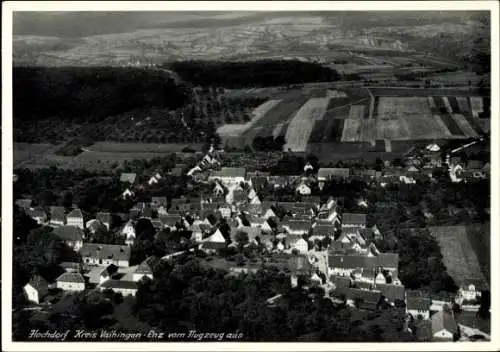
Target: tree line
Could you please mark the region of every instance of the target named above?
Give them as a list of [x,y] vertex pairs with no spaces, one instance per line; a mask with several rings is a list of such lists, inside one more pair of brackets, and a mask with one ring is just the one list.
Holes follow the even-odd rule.
[[314,82],[335,81],[340,79],[340,75],[335,70],[328,68],[316,63],[303,62],[296,60],[262,60],[242,62],[206,61],[193,61],[181,61],[164,64],[170,69],[176,72],[186,81],[196,85],[207,86],[217,86],[229,88],[260,87],[275,86],[297,84],[308,82]]

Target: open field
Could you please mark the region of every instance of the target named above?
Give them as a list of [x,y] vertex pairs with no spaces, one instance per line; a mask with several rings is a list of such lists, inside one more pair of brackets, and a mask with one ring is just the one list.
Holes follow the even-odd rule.
[[431,235],[436,238],[440,246],[443,257],[443,262],[445,265],[448,273],[453,279],[458,286],[472,282],[477,284],[477,286],[489,286],[487,281],[481,269],[477,253],[474,251],[465,227],[463,226],[443,226],[441,227],[429,227]]
[[57,146],[49,144],[39,144],[17,143],[13,143],[13,158],[14,166],[18,165],[23,162],[27,161],[32,158],[38,155],[42,154],[46,151]]
[[480,89],[472,88],[473,89],[457,87],[449,88],[416,88],[394,87],[389,88],[383,87],[370,87],[366,88],[375,96],[386,97],[417,97],[440,96],[455,96],[459,97],[478,96],[489,96],[490,92],[486,91],[482,93],[478,90]]
[[87,148],[85,148],[92,152],[100,152],[104,153],[108,152],[113,153],[165,153],[180,152],[187,148],[197,151],[201,150],[203,146],[200,144],[178,144],[174,143],[166,144],[144,143],[125,143],[103,142],[96,142]]
[[420,98],[416,97],[410,98],[398,98],[380,97],[377,109],[377,139],[386,139],[395,140],[404,139],[438,138],[446,133],[440,130],[440,126],[435,120],[431,113],[427,98]]
[[455,122],[456,122],[460,129],[467,137],[477,137],[478,135],[474,129],[463,115],[459,114],[453,114],[452,117]]
[[314,127],[314,123],[322,118],[327,106],[329,98],[311,98],[299,109],[289,124],[285,137],[286,143],[283,150],[289,150],[299,152],[303,152],[306,150],[310,135]]

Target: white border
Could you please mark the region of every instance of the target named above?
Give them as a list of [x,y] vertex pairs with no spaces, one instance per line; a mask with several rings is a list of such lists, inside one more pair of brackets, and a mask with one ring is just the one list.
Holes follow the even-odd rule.
[[492,341],[487,343],[407,343],[403,344],[375,343],[210,343],[32,343],[12,342],[11,330],[12,322],[11,308],[12,304],[11,289],[12,273],[12,156],[12,11],[184,11],[188,10],[239,11],[275,11],[353,10],[362,11],[391,10],[420,11],[468,10],[491,10],[491,57],[492,63],[491,82],[491,109],[492,113],[491,126],[492,135],[491,176],[492,183],[491,206],[491,279],[499,277],[499,240],[498,236],[499,222],[495,215],[499,215],[499,188],[497,182],[499,174],[500,153],[492,153],[498,144],[499,116],[499,48],[498,38],[499,28],[499,7],[497,1],[350,1],[292,1],[244,1],[240,2],[212,1],[173,2],[129,1],[118,2],[104,1],[83,2],[75,1],[8,1],[2,3],[2,118],[2,242],[2,291],[4,295],[2,302],[2,350],[11,351],[82,351],[95,350],[120,351],[149,350],[153,351],[176,350],[202,351],[207,350],[232,350],[251,351],[258,350],[275,351],[306,350],[315,351],[338,350],[385,350],[389,351],[434,350],[438,351],[455,350],[472,351],[495,350],[499,349],[499,305],[497,300],[499,289],[499,280],[491,280]]

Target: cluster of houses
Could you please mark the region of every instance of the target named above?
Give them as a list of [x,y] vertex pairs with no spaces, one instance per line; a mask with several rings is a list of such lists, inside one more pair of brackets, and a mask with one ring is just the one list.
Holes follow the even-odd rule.
[[50,293],[52,289],[59,289],[68,292],[79,292],[88,289],[98,289],[102,291],[108,289],[120,293],[125,296],[130,295],[135,296],[138,289],[137,283],[145,277],[153,278],[153,273],[148,260],[136,266],[129,266],[130,260],[130,248],[126,246],[85,243],[78,251],[82,258],[81,262],[64,262],[60,263],[62,274],[58,276],[54,282],[50,283],[39,275],[34,276],[24,287],[25,293],[29,301],[38,304],[44,302],[50,302],[52,297]]
[[[403,302],[409,317],[429,322],[432,326],[432,336],[445,339],[457,335],[453,314],[440,300],[427,296],[416,296],[408,294],[398,277],[399,256],[395,253],[381,253],[374,243],[383,236],[375,225],[368,228],[366,214],[343,213],[340,200],[330,197],[325,200],[311,194],[311,182],[317,182],[320,188],[331,178],[359,178],[373,180],[412,183],[421,170],[412,165],[404,169],[387,169],[383,172],[372,170],[354,170],[346,168],[320,168],[316,175],[310,175],[314,168],[309,164],[304,166],[304,176],[273,176],[263,172],[248,172],[243,168],[211,168],[218,161],[208,153],[197,168],[210,170],[207,180],[212,187],[210,193],[197,197],[168,199],[164,196],[152,197],[150,202],[138,202],[127,215],[121,214],[125,224],[117,229],[124,239],[124,245],[86,243],[86,232],[95,233],[99,228],[107,230],[116,229],[113,213],[100,212],[86,222],[81,209],[75,208],[68,213],[64,207],[50,207],[50,215],[39,209],[32,208],[29,199],[17,200],[18,205],[40,224],[49,224],[62,240],[80,254],[82,263],[61,263],[65,272],[56,279],[55,287],[67,291],[80,291],[90,288],[110,289],[125,295],[135,295],[138,281],[145,276],[153,278],[151,269],[147,261],[136,267],[129,267],[130,249],[136,237],[135,227],[138,220],[147,218],[158,232],[165,229],[190,231],[192,241],[198,249],[210,254],[216,254],[225,248],[255,245],[260,246],[270,252],[292,254],[294,259],[288,263],[292,286],[297,286],[300,277],[305,276],[323,287],[328,296],[343,300],[349,305],[365,309],[375,309],[382,304],[397,306]],[[301,196],[301,202],[279,202],[260,199],[258,189],[270,183],[276,188],[294,185]],[[49,283],[37,275],[25,287],[26,297],[38,304],[48,293]],[[460,303],[476,299],[481,293],[472,285],[462,287],[454,301]],[[121,181],[133,185],[136,180],[136,174],[122,174]],[[161,180],[161,174],[154,174],[147,183],[151,186]],[[123,197],[133,197],[133,193],[128,187]],[[453,303],[453,299],[448,299],[445,303]]]

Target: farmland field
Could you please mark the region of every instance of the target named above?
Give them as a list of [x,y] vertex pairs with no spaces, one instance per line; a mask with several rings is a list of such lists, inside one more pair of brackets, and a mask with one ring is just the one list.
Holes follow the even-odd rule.
[[313,129],[315,121],[320,119],[318,117],[322,118],[328,103],[329,98],[311,98],[300,108],[290,122],[285,136],[286,144],[284,147],[286,151],[289,149],[297,152],[303,152],[306,150],[309,137]]
[[125,143],[103,142],[97,142],[86,148],[92,152],[99,152],[106,153],[104,152],[119,153],[164,153],[181,152],[183,149],[188,148],[196,150],[197,151],[202,149],[202,145],[198,144],[166,144],[144,143]]
[[472,114],[474,118],[478,118],[480,113],[484,112],[483,111],[483,102],[481,97],[470,97],[470,103]]
[[457,101],[457,97],[451,96],[453,97],[447,97],[449,103],[452,111],[452,113],[460,113],[460,110],[459,105]]
[[465,118],[463,115],[459,114],[453,114],[452,116],[454,121],[459,125],[461,130],[464,132],[467,137],[477,137],[477,135],[478,135],[474,129]]
[[469,104],[468,99],[467,97],[457,97],[456,99],[458,104],[459,110],[459,112],[465,114],[469,114],[470,112]]
[[17,165],[32,158],[45,152],[49,149],[56,146],[49,144],[40,144],[18,143],[13,143],[13,159],[14,165]]
[[436,238],[440,246],[443,257],[443,262],[445,265],[448,273],[453,279],[458,286],[472,282],[487,285],[487,281],[484,275],[477,255],[474,251],[465,227],[461,226],[445,226],[441,227],[429,227],[431,235]]
[[439,138],[446,133],[441,130],[440,126],[432,116],[427,97],[423,98],[414,97],[412,98],[397,98],[381,97],[378,107],[377,116],[377,139],[392,139],[390,140],[407,139]]
[[439,115],[441,116],[436,115],[436,120],[440,120],[445,126],[449,132],[452,136],[464,136],[464,133],[460,128],[456,121],[449,115],[445,114],[443,115]]

